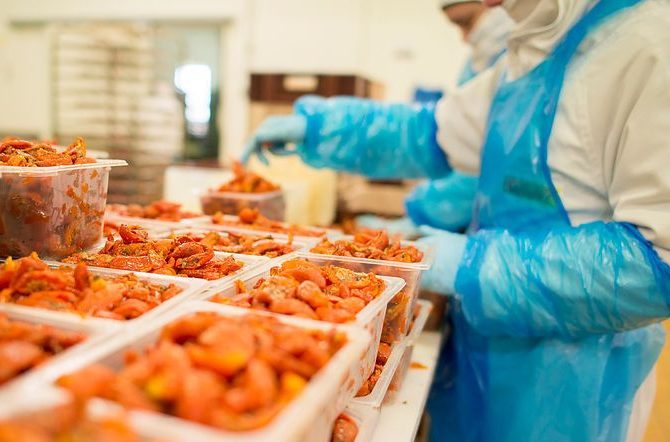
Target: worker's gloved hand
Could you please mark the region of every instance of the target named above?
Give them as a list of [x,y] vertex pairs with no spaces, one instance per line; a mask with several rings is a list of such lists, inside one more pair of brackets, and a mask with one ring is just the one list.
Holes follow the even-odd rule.
[[417,241],[422,244],[426,244],[433,249],[434,257],[432,267],[427,271],[423,273],[421,285],[422,289],[431,291],[446,295],[455,293],[455,281],[460,262],[466,247],[467,240],[467,236],[463,234],[458,234],[432,228],[423,225],[419,230],[426,236]]
[[390,235],[400,235],[404,238],[411,238],[419,235],[419,228],[410,219],[405,217],[393,220],[386,219],[372,215],[363,215],[356,218],[356,225],[373,229],[386,229]]
[[264,154],[263,150],[267,148],[271,153],[279,155],[285,155],[289,152],[286,149],[286,143],[299,143],[304,140],[306,133],[307,121],[305,117],[298,115],[289,115],[287,116],[275,116],[267,118],[256,131],[254,135],[248,143],[241,159],[242,163],[246,164],[252,155],[256,155],[263,163],[267,165],[268,161]]

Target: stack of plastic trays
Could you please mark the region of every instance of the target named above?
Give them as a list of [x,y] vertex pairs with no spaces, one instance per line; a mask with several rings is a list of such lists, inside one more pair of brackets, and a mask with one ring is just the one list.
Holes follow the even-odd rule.
[[[368,332],[372,338],[371,342],[361,357],[359,366],[360,374],[357,378],[354,386],[357,392],[362,383],[373,371],[380,341],[387,304],[404,286],[404,281],[398,278],[388,277],[380,277],[387,284],[384,292],[370,303],[356,315],[355,324]],[[277,260],[253,272],[249,272],[237,279],[248,287],[252,287],[260,278],[267,278],[270,274],[270,268],[280,266],[282,262],[293,257],[286,257],[282,260]],[[237,294],[235,281],[231,281],[219,290],[209,290],[196,298],[201,300],[208,301],[216,294],[232,298]],[[342,260],[337,257],[314,256],[302,258],[319,265],[326,265],[341,266]],[[254,310],[254,312],[276,316],[284,316],[276,313]]]
[[384,399],[384,403],[392,403],[402,386],[410,368],[413,354],[414,345],[422,332],[432,309],[432,303],[424,300],[419,300],[417,304],[418,312],[414,317],[414,321],[411,329],[406,339],[406,343],[404,351],[398,367],[395,372],[388,387],[387,393]]
[[124,160],[99,160],[95,163],[45,167],[24,167],[0,166],[0,205],[5,208],[0,214],[0,256],[10,256],[21,257],[35,251],[44,258],[58,259],[88,248],[99,242],[102,238],[104,212],[106,205],[110,168],[128,165]]
[[400,341],[394,344],[389,357],[376,384],[370,394],[365,396],[355,397],[351,404],[363,408],[379,409],[385,403],[389,403],[393,401],[396,392],[400,389],[409,369],[414,345],[424,327],[429,314],[432,308],[432,304],[429,301],[419,300],[417,306],[418,313],[415,317],[409,334]]
[[[131,424],[138,432],[145,437],[166,438],[177,441],[219,442],[232,441],[238,442],[329,441],[332,422],[340,414],[355,392],[353,383],[345,384],[342,380],[360,376],[359,363],[361,354],[369,345],[370,335],[356,326],[331,324],[294,317],[276,316],[282,323],[306,329],[342,332],[347,336],[347,342],[309,382],[302,392],[282,409],[267,425],[256,430],[241,432],[230,432],[165,414],[136,410],[130,411]],[[209,303],[192,302],[137,327],[129,333],[115,336],[103,343],[78,354],[76,358],[69,358],[57,367],[49,371],[45,381],[51,383],[61,376],[95,363],[101,363],[115,369],[122,367],[125,353],[129,350],[142,350],[155,342],[164,326],[184,316],[198,312],[214,312],[225,317],[240,317],[251,313],[247,310]],[[118,409],[118,404],[103,400],[96,400],[96,407],[100,413],[106,406],[111,411]],[[33,391],[48,387],[48,383],[42,387],[32,386]]]
[[[385,342],[390,343],[400,340],[408,331],[413,309],[419,296],[422,273],[431,267],[433,258],[432,249],[422,244],[406,241],[402,241],[402,245],[413,245],[423,252],[423,259],[417,263],[408,263],[384,260],[350,257],[339,257],[342,261],[342,266],[358,272],[373,273],[379,276],[389,276],[402,278],[406,283],[403,293],[398,295],[390,304],[390,309],[398,309],[394,318],[388,318],[384,333],[386,337]],[[304,256],[324,257],[329,255],[316,254],[309,252]],[[338,240],[353,240],[352,236],[341,236]],[[303,255],[302,251],[299,255]]]

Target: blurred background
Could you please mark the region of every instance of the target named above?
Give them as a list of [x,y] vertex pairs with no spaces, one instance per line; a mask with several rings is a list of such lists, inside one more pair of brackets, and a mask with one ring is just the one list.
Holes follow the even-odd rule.
[[[397,101],[410,101],[418,89],[450,89],[468,53],[456,28],[446,21],[435,0],[118,0],[112,2],[95,0],[0,0],[0,136],[13,135],[69,143],[75,135],[87,138],[89,148],[111,157],[127,159],[133,166],[112,172],[109,201],[146,203],[165,196],[197,209],[192,196],[226,178],[226,162],[238,156],[253,128],[268,115],[289,113],[294,99],[308,92],[323,95],[354,95]],[[287,194],[287,217],[290,221],[326,224],[334,220],[336,206],[346,213],[375,212],[391,215],[402,214],[402,198],[412,183],[371,183],[357,177],[337,177],[331,172],[308,170],[295,159],[280,159],[263,172],[283,185]]]

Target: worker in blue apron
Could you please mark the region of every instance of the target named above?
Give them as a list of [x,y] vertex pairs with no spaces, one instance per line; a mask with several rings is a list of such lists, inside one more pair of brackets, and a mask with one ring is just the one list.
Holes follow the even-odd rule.
[[[670,199],[670,191],[658,161],[645,162],[643,170],[653,171],[652,180],[636,174],[636,182],[621,182],[626,198],[639,198],[640,188],[649,210],[635,212],[641,223],[618,222],[604,212],[601,219],[572,225],[564,204],[569,194],[559,195],[546,156],[566,73],[580,44],[590,33],[619,16],[632,16],[623,29],[636,29],[627,38],[648,28],[647,23],[657,27],[647,38],[662,52],[664,40],[653,40],[655,33],[665,38],[670,8],[661,0],[580,0],[580,6],[588,6],[541,63],[516,79],[501,75],[491,103],[481,159],[481,170],[472,225],[468,236],[441,231],[424,240],[436,247],[434,267],[424,275],[422,286],[443,293],[455,293],[452,311],[455,371],[431,406],[435,440],[478,441],[625,441],[636,394],[653,367],[665,339],[658,322],[670,316],[670,269],[657,250],[668,251],[666,231],[655,229],[654,243],[644,235],[655,222],[648,214],[665,217],[657,208]],[[332,98],[304,97],[296,102],[294,115],[268,119],[252,138],[245,155],[260,154],[267,148],[299,155],[307,164],[382,178],[440,177],[452,169],[440,143],[437,122],[443,119],[432,110],[345,97]],[[642,100],[619,103],[630,112],[624,142],[650,120],[652,130],[664,127],[665,88],[657,88]],[[646,143],[637,150],[661,159],[667,151],[658,143],[664,134],[645,134]],[[614,98],[638,94],[642,86],[611,91]],[[647,65],[648,57],[629,61],[626,70]],[[635,110],[648,105],[656,114],[635,115]],[[659,69],[653,81],[667,81],[667,70]],[[603,126],[607,134],[618,122]],[[633,40],[638,49],[648,40]],[[621,188],[611,189],[612,195],[622,195]],[[655,150],[643,150],[651,142]]]
[[[638,2],[634,0],[601,0],[572,28],[547,59],[528,74],[511,82],[502,78],[489,112],[488,132],[483,149],[481,172],[471,233],[482,232],[469,238],[443,235],[443,244],[452,258],[437,263],[425,284],[432,289],[459,293],[451,315],[455,324],[453,339],[441,358],[458,362],[454,370],[438,372],[428,406],[432,419],[432,440],[477,441],[624,441],[634,395],[656,361],[665,338],[660,324],[634,329],[639,323],[626,324],[627,314],[633,319],[654,317],[653,309],[668,312],[670,273],[635,227],[624,224],[597,222],[578,230],[572,228],[550,176],[546,161],[548,144],[565,74],[572,57],[585,36],[609,17]],[[609,277],[624,285],[626,278],[648,278],[656,281],[662,296],[650,297],[649,304],[621,307],[596,279],[571,287],[571,281],[544,282],[555,269],[541,261],[531,274],[515,274],[508,261],[538,259],[532,249],[537,243],[558,255],[592,253],[594,243],[605,242],[621,248],[630,240],[636,243],[630,247],[630,259],[640,263],[624,270],[613,264]],[[508,293],[493,293],[482,274],[484,260],[496,259],[500,280],[513,285],[517,277],[532,279],[531,287],[523,293],[511,288]],[[513,296],[523,296],[527,308],[537,310],[531,321],[515,314]],[[526,234],[523,241],[492,242],[487,239],[501,233]],[[555,299],[551,289],[557,284],[565,284],[564,290],[574,291],[574,298]],[[580,296],[587,301],[573,313]],[[608,255],[601,255],[606,269]],[[483,301],[496,296],[497,303]],[[455,275],[452,281],[444,275]],[[488,260],[486,272],[492,267]]]

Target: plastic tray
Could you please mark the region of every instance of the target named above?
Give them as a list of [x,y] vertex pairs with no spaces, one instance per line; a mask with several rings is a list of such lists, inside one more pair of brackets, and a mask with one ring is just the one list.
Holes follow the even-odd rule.
[[44,363],[20,375],[0,386],[0,415],[6,414],[14,408],[13,402],[7,400],[18,390],[28,385],[44,382],[50,371],[79,356],[86,353],[87,349],[95,348],[96,345],[101,345],[107,335],[113,332],[115,328],[108,325],[102,328],[92,323],[78,323],[56,317],[39,317],[33,314],[22,311],[5,311],[4,313],[12,320],[51,326],[63,330],[79,332],[87,335],[87,339],[83,342],[72,347],[54,356]]
[[341,414],[349,416],[356,424],[358,428],[358,432],[356,437],[355,442],[368,442],[372,440],[380,415],[380,410],[377,408],[368,407],[350,403]]
[[[418,263],[408,263],[392,261],[351,257],[337,257],[342,259],[343,266],[352,270],[362,272],[371,272],[381,276],[386,276],[399,277],[405,280],[406,284],[405,290],[409,293],[411,297],[410,301],[407,305],[404,317],[406,318],[404,322],[399,324],[400,329],[399,333],[403,335],[407,333],[411,319],[411,313],[418,298],[422,273],[431,267],[433,259],[433,252],[431,248],[419,243],[406,241],[402,241],[402,245],[414,245],[424,253],[422,261]],[[300,252],[299,255],[312,256],[329,256],[331,255],[318,254],[310,252]],[[353,236],[342,236],[336,239],[343,240],[352,240]]]
[[[205,234],[209,232],[214,232],[220,234],[226,234],[229,232],[258,236],[267,236],[269,240],[276,241],[283,244],[288,244],[288,238],[270,233],[257,231],[244,232],[234,229],[209,229],[198,226],[184,228],[184,226],[180,226],[180,228],[164,230],[161,232],[149,234],[154,236],[156,238],[166,238],[172,235],[176,235],[192,233],[199,234]],[[306,251],[314,243],[305,242],[303,238],[292,240],[293,249],[293,253]],[[276,258],[281,258],[287,255],[283,255]],[[274,258],[270,258],[264,257],[268,259],[276,259]]]
[[118,224],[136,225],[146,228],[147,230],[162,231],[179,228],[184,228],[187,226],[197,225],[210,222],[210,218],[205,216],[200,216],[192,218],[187,218],[178,222],[164,221],[153,219],[137,217],[121,216],[110,212],[106,212],[105,219]]
[[[358,374],[359,356],[369,342],[369,333],[352,326],[328,324],[304,319],[278,316],[278,320],[300,328],[341,331],[347,335],[348,341],[312,379],[302,393],[290,403],[264,428],[247,432],[229,432],[166,415],[135,410],[129,413],[132,425],[142,434],[151,437],[163,437],[167,434],[172,440],[205,442],[214,441],[327,441],[330,436],[328,432],[335,418],[344,408],[355,392],[352,384],[346,384],[341,381]],[[49,373],[49,381],[53,381],[62,375],[94,363],[101,363],[114,367],[122,366],[125,351],[132,349],[142,349],[154,342],[163,326],[187,314],[204,311],[216,312],[224,316],[234,317],[249,314],[247,310],[209,303],[187,303],[178,311],[174,310],[149,323],[145,323],[132,333],[119,336],[82,354],[76,359],[70,359],[67,367],[63,366]],[[117,405],[103,400],[99,402],[115,409]]]
[[207,215],[213,215],[219,212],[224,214],[235,215],[245,208],[258,209],[261,214],[266,217],[273,220],[285,220],[285,203],[283,193],[280,189],[271,192],[257,193],[227,192],[210,191],[201,196],[200,200],[203,213]]
[[[190,278],[177,278],[163,275],[144,273],[136,273],[139,279],[147,282],[164,285],[173,284],[181,288],[182,292],[136,318],[124,321],[89,316],[85,317],[73,312],[51,310],[8,303],[0,303],[0,312],[12,314],[18,314],[36,321],[56,321],[63,324],[67,324],[77,328],[96,330],[107,330],[111,327],[130,327],[164,313],[202,292],[207,285],[201,280]],[[135,272],[93,267],[88,270],[95,275],[108,276],[116,276]],[[50,267],[72,266],[70,264],[49,262]]]
[[[232,254],[221,252],[214,252],[215,257],[224,258],[228,256],[232,256],[237,260],[243,262],[244,266],[236,272],[216,280],[207,280],[200,278],[166,275],[162,275],[167,282],[176,282],[182,280],[187,280],[204,281],[205,285],[202,289],[203,291],[214,290],[218,289],[231,280],[236,279],[246,273],[264,265],[269,262],[268,258],[249,255]],[[89,265],[89,269],[109,271],[112,274],[121,274],[134,273],[140,276],[156,276],[156,274],[147,272],[132,272],[128,270],[117,269],[93,266]],[[87,251],[89,253],[96,253],[104,247],[104,243],[100,243]],[[74,264],[52,261],[47,261],[48,264],[76,265]]]
[[98,242],[102,236],[103,220],[107,197],[109,174],[111,167],[125,166],[127,162],[120,160],[100,160],[94,163],[76,165],[45,167],[22,167],[0,166],[0,206],[4,208],[0,213],[0,223],[2,227],[0,235],[0,256],[24,257],[35,250],[42,257],[58,259],[89,247]]
[[[360,368],[361,372],[360,381],[356,385],[356,391],[373,371],[380,340],[387,303],[404,287],[404,281],[398,278],[388,277],[381,277],[386,283],[386,290],[356,315],[355,324],[371,333],[372,340],[365,353],[361,358]],[[279,266],[282,262],[294,258],[289,256],[273,261],[268,265],[235,279],[239,279],[249,287],[253,285],[258,279],[268,276],[272,267]],[[233,297],[236,293],[235,281],[231,281],[219,290],[209,290],[201,296],[196,296],[197,299],[208,301],[216,294]],[[336,257],[317,256],[306,258],[310,261],[320,265],[340,265],[340,260]],[[276,316],[285,316],[276,313],[254,310],[256,312]]]
[[[207,217],[205,224],[207,229],[217,230],[231,230],[252,233],[264,232],[271,233],[277,238],[281,237],[288,238],[288,234],[275,232],[274,231],[260,228],[253,228],[243,224],[237,225],[223,225],[213,223],[211,217]],[[323,232],[323,235],[318,237],[312,236],[292,235],[296,238],[299,238],[304,241],[308,241],[312,243],[318,243],[323,237],[332,238],[340,238],[343,234],[341,231],[337,230],[318,227],[313,227],[303,226],[305,227],[319,232]],[[223,218],[234,222],[239,220],[239,216],[228,215],[224,215]],[[287,228],[291,225],[287,223],[280,223]]]
[[414,322],[412,325],[407,337],[407,345],[412,346],[414,345],[424,329],[431,312],[433,308],[433,304],[429,301],[421,299],[417,301],[418,312],[414,317]]
[[388,389],[405,353],[406,347],[406,342],[402,341],[395,344],[392,348],[391,353],[373,390],[367,396],[356,397],[352,400],[352,404],[364,407],[381,408]]
[[407,344],[397,369],[388,387],[388,390],[384,399],[384,403],[390,403],[394,401],[398,391],[402,388],[403,383],[406,378],[411,365],[414,345],[416,341],[421,334],[423,330],[429,315],[432,309],[432,303],[424,300],[419,300],[417,305],[419,306],[419,311],[416,317],[412,328],[406,339]]

